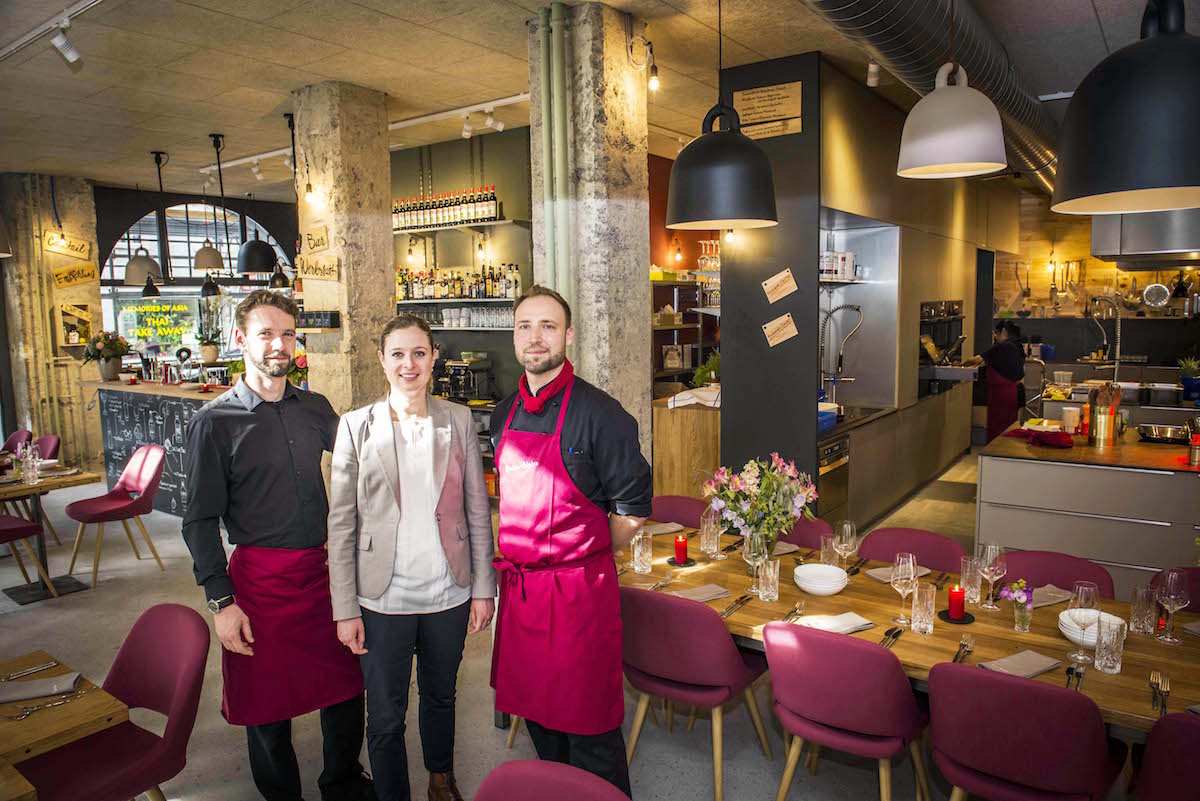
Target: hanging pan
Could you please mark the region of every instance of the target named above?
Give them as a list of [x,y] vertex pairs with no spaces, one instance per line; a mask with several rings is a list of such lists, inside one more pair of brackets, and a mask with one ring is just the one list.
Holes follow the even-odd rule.
[[1158,271],[1156,271],[1156,278],[1155,283],[1149,284],[1143,292],[1143,301],[1146,306],[1153,308],[1161,308],[1167,305],[1171,297],[1171,290],[1165,285],[1161,283]]

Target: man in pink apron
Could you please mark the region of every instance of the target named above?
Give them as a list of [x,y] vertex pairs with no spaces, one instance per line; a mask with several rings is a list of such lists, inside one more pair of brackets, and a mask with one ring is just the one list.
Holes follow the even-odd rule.
[[[364,737],[363,682],[357,658],[339,643],[333,618],[325,547],[328,504],[321,468],[322,453],[332,450],[339,418],[323,396],[297,389],[287,381],[295,346],[296,304],[284,296],[261,289],[250,294],[237,308],[235,341],[241,346],[247,372],[235,387],[196,412],[187,426],[186,495],[183,535],[193,557],[196,582],[203,586],[222,647],[223,715],[233,725],[246,726],[251,773],[258,790],[267,801],[301,801],[301,780],[291,737],[291,718],[320,709],[325,768],[318,781],[322,801],[374,801],[375,793],[358,760]],[[222,519],[235,550],[227,562],[218,526]],[[231,789],[230,798],[246,796]]]
[[516,357],[525,369],[517,392],[499,404],[492,416],[492,435],[500,483],[499,546],[500,598],[491,675],[498,710],[524,718],[540,758],[569,764],[591,772],[631,795],[621,724],[624,716],[619,592],[613,550],[629,542],[651,510],[652,485],[650,469],[640,450],[636,421],[610,396],[576,376],[564,353],[574,337],[569,306],[556,292],[536,285],[516,304],[514,339]]

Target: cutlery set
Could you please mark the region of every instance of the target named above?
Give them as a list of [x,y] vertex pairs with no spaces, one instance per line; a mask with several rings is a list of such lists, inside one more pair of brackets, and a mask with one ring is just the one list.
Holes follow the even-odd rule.
[[804,600],[796,602],[793,608],[782,618],[782,622],[791,622],[802,616],[803,616],[806,603]]
[[1152,693],[1152,709],[1158,709],[1160,717],[1167,714],[1167,703],[1170,692],[1170,678],[1161,674],[1159,670],[1153,670],[1150,675],[1149,681]]
[[1086,666],[1082,664],[1078,664],[1072,663],[1066,670],[1067,681],[1065,687],[1070,688],[1072,680],[1075,679],[1075,689],[1077,692],[1080,690],[1086,670]]
[[956,663],[965,662],[966,657],[973,651],[975,642],[974,635],[968,634],[964,634],[960,639],[958,649],[952,661]]
[[60,664],[56,661],[50,661],[19,671],[10,674],[0,678],[0,682],[5,682],[19,679],[32,674],[55,667]]
[[866,564],[868,559],[859,557],[852,567],[846,571],[848,576],[852,576],[860,572],[861,568]]
[[740,609],[748,603],[752,597],[750,594],[744,594],[720,612],[720,617],[727,618],[732,614]]
[[798,554],[793,556],[794,561],[799,565],[805,564],[807,560],[812,558],[817,553],[817,549],[811,549],[802,555]]
[[657,591],[669,585],[673,577],[673,571],[667,570],[663,578],[656,582],[647,589],[650,591]]
[[885,648],[890,649],[905,631],[902,627],[892,627],[887,630],[884,635],[879,644]]
[[77,699],[87,692],[89,688],[59,694],[48,701],[30,706],[16,704],[17,708],[23,710],[17,715],[0,715],[0,718],[13,721],[23,721],[37,711],[66,704]]
[[934,581],[934,585],[937,590],[942,590],[945,584],[949,578],[949,573],[945,571],[942,571],[941,575]]

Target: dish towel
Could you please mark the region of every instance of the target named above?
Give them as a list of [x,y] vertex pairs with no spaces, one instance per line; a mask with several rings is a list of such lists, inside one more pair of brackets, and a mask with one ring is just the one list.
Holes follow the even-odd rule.
[[872,628],[875,623],[853,612],[846,612],[838,615],[818,615],[801,617],[794,621],[798,625],[817,629],[833,633],[848,634]]
[[1033,431],[1021,429],[1015,429],[1005,433],[1004,436],[1026,439],[1032,445],[1060,448],[1072,448],[1074,443],[1072,435],[1061,431]]
[[[890,565],[871,569],[864,572],[865,574],[875,580],[886,584],[890,583],[892,568]],[[922,577],[930,573],[931,569],[921,566],[917,566],[917,577]]]
[[777,541],[772,552],[772,556],[776,557],[801,550],[798,546],[792,543],[781,541]]
[[1057,669],[1061,665],[1061,661],[1051,658],[1030,650],[1026,650],[1010,656],[989,662],[981,662],[980,667],[998,672],[1021,677],[1028,678]]
[[653,536],[678,532],[685,528],[681,524],[673,522],[667,522],[665,523],[654,523],[643,526],[643,530],[648,534]]
[[29,680],[17,680],[0,683],[0,703],[7,703],[43,697],[68,692],[74,689],[80,676],[80,672],[72,672],[63,675],[52,677]]
[[1056,585],[1049,584],[1043,586],[1034,588],[1033,593],[1033,607],[1036,608],[1053,605],[1069,601],[1072,596],[1072,592],[1055,586]]
[[700,602],[705,602],[730,596],[730,591],[716,584],[707,584],[699,587],[678,590],[670,593],[678,597]]
[[1193,635],[1200,636],[1200,620],[1194,621],[1183,626],[1184,630]]

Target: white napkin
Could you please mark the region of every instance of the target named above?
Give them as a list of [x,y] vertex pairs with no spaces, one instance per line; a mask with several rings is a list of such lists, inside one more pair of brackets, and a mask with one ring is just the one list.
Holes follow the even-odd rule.
[[73,690],[80,676],[80,672],[72,672],[59,676],[27,680],[17,680],[0,683],[0,703],[6,703],[36,698],[64,693]]
[[712,408],[721,408],[721,393],[720,386],[714,387],[704,387],[684,391],[673,396],[668,401],[668,408],[674,409],[697,404]]
[[707,584],[699,587],[678,590],[671,593],[676,596],[690,600],[701,602],[705,602],[730,596],[730,592],[726,589],[716,584]]
[[1072,592],[1055,586],[1051,584],[1040,587],[1034,588],[1033,593],[1033,605],[1035,609],[1069,601],[1072,596]]
[[772,556],[780,556],[800,550],[799,546],[789,542],[777,541],[772,552]]
[[1056,669],[1061,665],[1061,661],[1051,658],[1030,650],[1026,650],[998,660],[979,663],[981,667],[998,672],[1028,678]]
[[1200,619],[1184,625],[1183,629],[1189,633],[1200,637]]
[[[873,579],[882,583],[890,583],[891,577],[892,567],[889,565],[871,569],[864,572],[865,574]],[[917,576],[922,577],[930,573],[931,569],[917,565]]]
[[795,624],[833,633],[848,634],[874,627],[873,622],[853,612],[846,612],[838,615],[817,615],[801,617],[794,621]]
[[683,526],[674,522],[668,522],[664,523],[655,523],[643,526],[643,530],[648,534],[652,536],[673,533],[684,530]]

